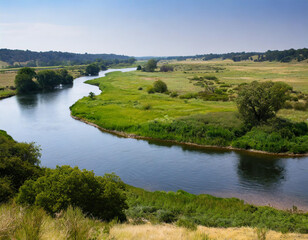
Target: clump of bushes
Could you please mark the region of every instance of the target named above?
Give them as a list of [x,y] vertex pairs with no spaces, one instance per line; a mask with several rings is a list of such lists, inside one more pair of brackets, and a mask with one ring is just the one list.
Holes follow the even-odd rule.
[[69,166],[57,166],[57,169],[47,169],[45,175],[35,180],[27,180],[19,190],[17,198],[17,202],[23,204],[35,205],[41,207],[51,215],[66,209],[70,205],[80,207],[84,213],[89,214],[100,219],[109,221],[117,217],[120,220],[125,220],[124,210],[128,207],[125,202],[126,198],[124,192],[125,186],[119,177],[113,174],[107,174],[103,177],[95,176],[93,172],[84,170],[79,170],[78,167],[72,168]]
[[173,99],[174,98],[178,96],[178,93],[176,92],[171,92],[170,95]]
[[161,66],[160,69],[161,72],[165,72],[174,71],[174,70],[173,66],[172,66],[168,64],[165,64]]
[[180,95],[179,98],[182,99],[188,99],[197,98],[198,97],[198,93],[185,93],[187,94]]
[[155,81],[153,85],[154,91],[160,93],[164,93],[168,91],[168,89],[166,83],[160,80],[156,81]]

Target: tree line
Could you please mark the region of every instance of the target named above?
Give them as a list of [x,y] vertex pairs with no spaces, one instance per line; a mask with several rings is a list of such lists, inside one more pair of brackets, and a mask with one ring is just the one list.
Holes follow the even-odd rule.
[[[226,59],[230,59],[236,62],[240,61],[249,60],[257,62],[268,61],[290,62],[291,60],[302,61],[308,59],[308,48],[301,48],[303,49],[275,50],[269,50],[266,52],[235,52],[219,54],[204,54],[188,56],[179,56],[159,57],[154,59],[159,60],[172,60],[177,59],[175,60],[181,61],[189,59],[201,59],[205,61],[221,58],[224,60]],[[143,57],[139,59],[144,59]],[[254,57],[257,56],[257,58]]]
[[115,61],[128,60],[131,58],[125,55],[107,54],[86,54],[88,53],[83,54],[64,52],[51,51],[45,52],[38,52],[26,50],[27,51],[21,50],[0,49],[0,60],[5,62],[12,66],[16,66],[21,67],[26,66],[28,67],[45,66],[74,65],[78,65],[89,64],[96,61]]
[[35,91],[40,90],[51,90],[60,85],[69,84],[73,84],[73,78],[66,69],[54,70],[43,70],[36,73],[34,69],[27,67],[19,69],[15,78],[15,86],[18,93],[26,93]]

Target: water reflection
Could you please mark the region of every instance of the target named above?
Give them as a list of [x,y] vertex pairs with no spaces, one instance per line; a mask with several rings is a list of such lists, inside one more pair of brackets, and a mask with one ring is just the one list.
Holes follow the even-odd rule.
[[282,158],[278,159],[271,156],[262,156],[250,154],[239,154],[238,157],[239,159],[237,167],[237,172],[239,179],[240,184],[246,186],[251,186],[252,184],[257,185],[262,188],[272,189],[273,190],[277,190],[278,185],[281,185],[282,181],[286,181],[286,172],[285,159]]
[[23,110],[25,108],[33,108],[37,106],[38,102],[38,95],[36,94],[28,94],[26,95],[18,95],[16,96],[17,102],[20,106],[20,109]]

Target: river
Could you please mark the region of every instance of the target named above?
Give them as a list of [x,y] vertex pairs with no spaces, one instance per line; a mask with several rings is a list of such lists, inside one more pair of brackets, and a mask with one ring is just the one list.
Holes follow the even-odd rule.
[[[308,157],[298,158],[290,158],[276,157],[251,153],[198,148],[154,141],[139,140],[119,137],[103,132],[96,128],[74,119],[70,115],[69,107],[75,102],[92,91],[96,94],[100,93],[98,87],[82,83],[86,81],[97,77],[80,77],[74,81],[74,85],[49,92],[18,96],[14,96],[0,101],[0,129],[7,131],[16,141],[35,142],[42,147],[41,165],[53,168],[57,165],[66,165],[77,166],[82,169],[92,170],[98,175],[114,172],[121,177],[123,181],[131,185],[151,190],[175,191],[181,189],[196,194],[205,193],[223,197],[236,197],[257,205],[270,205],[285,209],[295,205],[308,212],[308,161]],[[114,69],[100,72],[100,77],[110,71],[130,71],[135,69]]]

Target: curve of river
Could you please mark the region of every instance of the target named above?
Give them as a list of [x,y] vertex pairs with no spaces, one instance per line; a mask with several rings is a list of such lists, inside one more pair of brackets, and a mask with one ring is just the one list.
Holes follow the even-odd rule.
[[[300,158],[285,158],[242,152],[211,150],[152,141],[123,138],[102,132],[96,128],[71,118],[69,107],[75,102],[92,91],[96,94],[100,93],[98,87],[82,83],[86,81],[97,77],[80,77],[74,81],[74,87],[66,87],[49,92],[7,98],[0,101],[0,128],[6,131],[17,141],[35,142],[41,146],[42,150],[41,165],[53,168],[57,165],[65,165],[78,166],[82,169],[93,170],[98,176],[108,172],[114,172],[121,177],[123,181],[134,186],[152,190],[174,191],[181,189],[196,194],[205,193],[223,197],[237,197],[252,203],[263,205],[270,205],[281,208],[290,208],[294,205],[308,212],[308,157]],[[100,77],[110,71],[132,71],[134,69],[116,69],[100,72]]]

